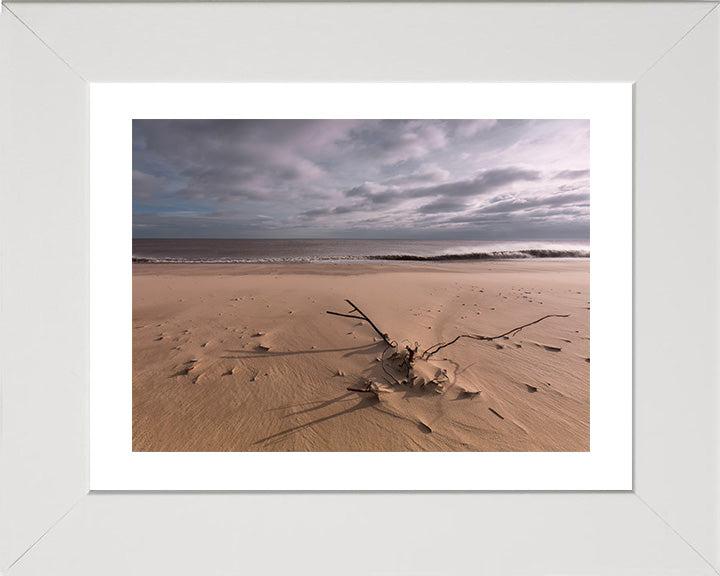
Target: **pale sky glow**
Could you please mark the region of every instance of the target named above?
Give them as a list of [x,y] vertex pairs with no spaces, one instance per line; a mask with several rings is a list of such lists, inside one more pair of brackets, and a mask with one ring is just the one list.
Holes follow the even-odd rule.
[[133,237],[284,238],[360,237],[365,238],[584,239],[589,237],[590,183],[590,122],[586,120],[133,120]]

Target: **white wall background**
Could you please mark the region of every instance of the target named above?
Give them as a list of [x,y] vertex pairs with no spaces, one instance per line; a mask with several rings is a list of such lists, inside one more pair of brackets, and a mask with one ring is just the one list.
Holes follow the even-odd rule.
[[[566,4],[235,5],[8,4],[0,16],[0,372],[2,391],[2,436],[0,500],[0,567],[11,575],[70,574],[479,574],[716,574],[720,566],[718,527],[720,521],[717,353],[718,76],[720,13],[713,2]],[[86,497],[87,285],[87,81],[264,81],[309,81],[636,81],[636,175],[635,494],[530,494],[94,494]]]

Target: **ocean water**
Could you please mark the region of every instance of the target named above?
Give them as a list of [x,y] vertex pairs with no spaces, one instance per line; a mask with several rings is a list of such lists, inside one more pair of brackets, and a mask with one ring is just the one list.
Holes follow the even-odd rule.
[[495,260],[529,258],[588,258],[590,254],[588,240],[526,241],[520,240],[504,241],[364,239],[145,239],[135,238],[133,242],[133,262],[182,263],[299,263],[391,261],[405,260],[412,261]]

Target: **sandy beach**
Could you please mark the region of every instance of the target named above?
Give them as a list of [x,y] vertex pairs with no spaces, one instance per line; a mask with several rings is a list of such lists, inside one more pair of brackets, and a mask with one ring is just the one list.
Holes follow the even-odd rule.
[[[529,259],[509,261],[368,263],[362,264],[133,264],[133,451],[589,451],[590,296],[588,259]],[[424,373],[411,382],[396,381],[383,370],[389,349],[368,322],[326,314],[326,310],[349,313],[348,298],[401,348],[417,346],[419,352],[464,333],[494,336],[553,313],[570,317],[550,317],[515,334],[490,341],[462,339],[423,362]]]

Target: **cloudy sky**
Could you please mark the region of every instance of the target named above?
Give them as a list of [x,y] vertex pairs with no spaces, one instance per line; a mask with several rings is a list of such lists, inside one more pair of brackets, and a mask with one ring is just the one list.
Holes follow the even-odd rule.
[[589,238],[590,183],[589,120],[133,120],[133,237],[218,238],[354,238],[577,239]]

